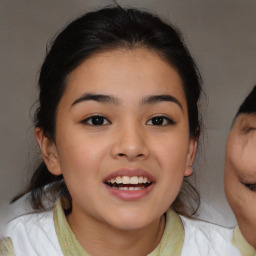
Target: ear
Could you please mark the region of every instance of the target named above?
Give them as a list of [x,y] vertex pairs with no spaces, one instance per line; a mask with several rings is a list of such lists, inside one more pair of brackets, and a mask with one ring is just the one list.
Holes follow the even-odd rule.
[[43,132],[41,128],[36,128],[35,131],[35,136],[41,150],[42,156],[45,163],[48,169],[52,174],[57,176],[58,175],[62,174],[59,162],[59,160],[55,143],[48,138]]
[[185,169],[184,174],[184,176],[188,176],[192,175],[193,171],[192,165],[193,165],[195,158],[197,146],[198,139],[196,138],[190,138],[188,151],[187,156]]

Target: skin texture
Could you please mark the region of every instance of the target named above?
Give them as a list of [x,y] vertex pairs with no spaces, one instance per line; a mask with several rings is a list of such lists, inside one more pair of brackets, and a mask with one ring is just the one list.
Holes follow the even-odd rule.
[[240,114],[236,119],[230,132],[227,143],[226,148],[225,180],[225,185],[226,195],[230,205],[234,212],[240,229],[243,235],[252,246],[256,248],[256,184],[256,160],[255,156],[256,148],[256,114]]
[[[156,247],[160,240],[164,229],[164,220],[163,215],[175,199],[180,189],[184,176],[192,175],[192,168],[197,144],[196,140],[189,137],[189,129],[187,104],[180,76],[171,66],[154,52],[143,48],[131,50],[121,49],[97,54],[86,60],[69,75],[66,90],[58,106],[56,125],[56,141],[51,143],[38,127],[35,132],[36,137],[41,148],[44,160],[49,170],[56,175],[63,174],[66,183],[72,198],[72,213],[66,217],[72,229],[82,246],[92,255],[145,255],[149,253]],[[121,168],[125,168],[131,171],[138,168],[142,169],[153,177],[154,185],[151,191],[141,198],[134,200],[123,200],[110,193],[104,184],[104,179]],[[86,93],[110,95],[115,98],[114,102],[98,102],[94,100],[80,101],[81,96]],[[162,101],[142,103],[144,98],[153,95],[171,95],[179,102]],[[103,125],[92,125],[90,116],[96,114],[105,117]],[[155,116],[163,116],[172,120],[171,122],[164,118],[162,125],[154,125],[152,121]]]

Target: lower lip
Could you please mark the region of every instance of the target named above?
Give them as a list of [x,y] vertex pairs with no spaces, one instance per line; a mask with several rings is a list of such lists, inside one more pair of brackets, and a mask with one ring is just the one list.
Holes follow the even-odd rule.
[[150,193],[154,186],[154,184],[152,184],[149,186],[143,189],[137,190],[121,190],[113,188],[105,184],[104,184],[106,188],[110,193],[119,198],[126,201],[131,201],[138,200],[143,198],[149,193]]

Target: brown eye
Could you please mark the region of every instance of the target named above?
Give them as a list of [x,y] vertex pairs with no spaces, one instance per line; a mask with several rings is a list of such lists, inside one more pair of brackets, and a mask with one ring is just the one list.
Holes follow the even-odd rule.
[[146,123],[149,125],[158,126],[171,125],[176,123],[171,119],[164,116],[156,116],[152,118]]
[[246,187],[250,189],[250,190],[255,192],[256,190],[256,184],[244,184]]
[[110,123],[104,116],[98,115],[94,115],[92,116],[91,116],[87,118],[84,120],[83,121],[84,124],[90,124],[88,125],[98,126],[110,124]]

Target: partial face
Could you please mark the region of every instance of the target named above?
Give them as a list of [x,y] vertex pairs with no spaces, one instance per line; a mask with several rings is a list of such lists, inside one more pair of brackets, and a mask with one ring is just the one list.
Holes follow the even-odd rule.
[[256,114],[240,114],[236,119],[230,132],[226,148],[225,184],[227,198],[235,214],[242,233],[250,244],[256,247],[256,156]]
[[144,48],[134,50],[118,50],[95,55],[85,61],[69,75],[67,82],[67,88],[58,106],[56,126],[56,152],[55,167],[51,167],[51,159],[46,161],[50,170],[55,174],[62,173],[73,200],[73,208],[70,217],[83,216],[122,230],[128,230],[142,228],[159,219],[170,206],[178,194],[184,177],[192,173],[191,166],[193,162],[196,145],[195,140],[189,138],[188,110],[181,79],[175,70],[155,53]]

